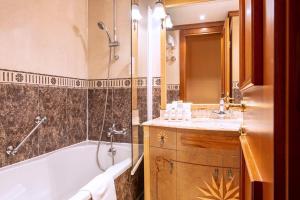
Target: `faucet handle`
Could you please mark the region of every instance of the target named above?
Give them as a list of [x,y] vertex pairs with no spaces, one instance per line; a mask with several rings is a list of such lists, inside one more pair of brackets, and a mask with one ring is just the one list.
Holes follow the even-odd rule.
[[229,102],[234,101],[234,98],[233,98],[228,95],[224,97],[224,101],[227,103],[231,103]]

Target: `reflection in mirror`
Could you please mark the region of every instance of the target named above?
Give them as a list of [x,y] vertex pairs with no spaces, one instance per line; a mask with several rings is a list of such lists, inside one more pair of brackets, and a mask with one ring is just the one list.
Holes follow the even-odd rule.
[[167,28],[166,33],[166,74],[160,76],[166,77],[167,91],[167,103],[178,100],[189,102],[196,104],[218,104],[221,97],[232,97],[236,103],[240,101],[241,97],[238,87],[239,67],[239,14],[237,10],[239,9],[239,0],[227,0],[225,1],[217,1],[185,4],[167,5],[167,12],[170,16],[173,26],[172,28]]

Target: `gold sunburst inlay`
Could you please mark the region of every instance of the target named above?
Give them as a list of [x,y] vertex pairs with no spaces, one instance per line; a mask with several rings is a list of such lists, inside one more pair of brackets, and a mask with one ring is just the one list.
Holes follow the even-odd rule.
[[205,200],[239,200],[239,186],[233,186],[234,178],[236,177],[233,177],[226,183],[223,177],[221,177],[219,185],[216,181],[212,175],[212,179],[211,184],[210,184],[205,181],[204,182],[206,188],[197,187],[202,194],[203,196],[196,197],[198,198],[196,199]]
[[161,131],[163,132],[159,132],[157,135],[157,140],[160,141],[164,140],[165,142],[168,138],[168,137],[166,133],[167,132]]

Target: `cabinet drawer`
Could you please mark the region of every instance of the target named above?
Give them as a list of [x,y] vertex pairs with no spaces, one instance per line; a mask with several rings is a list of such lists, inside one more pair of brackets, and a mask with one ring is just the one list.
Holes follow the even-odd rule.
[[217,149],[228,150],[239,150],[239,134],[234,132],[211,131],[194,130],[180,130],[177,134],[177,149],[180,150],[185,150],[195,148]]
[[162,128],[151,127],[150,130],[150,146],[154,147],[158,147],[168,149],[176,149],[176,129]]
[[177,133],[177,157],[178,161],[190,163],[210,166],[214,166],[236,168],[240,168],[240,149],[238,141],[238,137],[232,134],[228,134],[220,132],[211,134],[210,132],[192,131],[184,132],[186,131],[182,131]]
[[150,186],[151,200],[176,200],[176,183],[177,175],[176,177],[177,171],[176,154],[176,150],[165,149],[154,147],[150,147],[150,172],[151,176],[150,181]]
[[177,159],[179,162],[195,164],[199,165],[212,166],[224,167],[231,168],[240,168],[240,155],[239,151],[233,150],[222,150],[214,149],[194,148],[196,149],[182,150],[177,151]]

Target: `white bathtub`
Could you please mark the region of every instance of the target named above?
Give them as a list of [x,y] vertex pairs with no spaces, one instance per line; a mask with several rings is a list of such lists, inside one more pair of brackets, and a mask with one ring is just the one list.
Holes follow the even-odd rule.
[[[78,190],[96,176],[103,172],[98,169],[96,162],[96,151],[97,143],[87,141],[46,154],[9,166],[0,169],[0,200],[62,200],[67,199],[76,194]],[[117,150],[117,153],[115,157],[115,165],[111,167],[111,156],[107,153],[109,148],[109,143],[102,143],[100,152],[100,159],[102,166],[106,169],[108,168],[105,173],[110,173],[115,179],[131,166],[131,144],[119,143],[115,143],[114,146]]]

